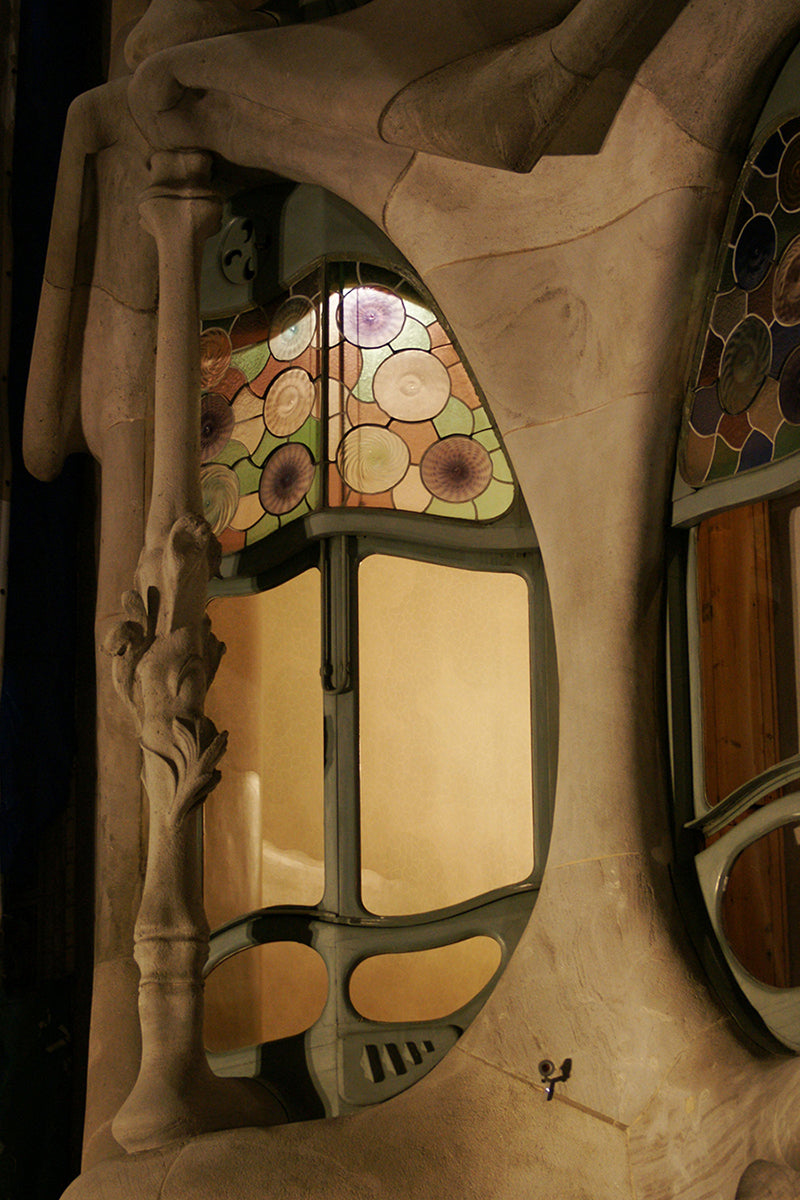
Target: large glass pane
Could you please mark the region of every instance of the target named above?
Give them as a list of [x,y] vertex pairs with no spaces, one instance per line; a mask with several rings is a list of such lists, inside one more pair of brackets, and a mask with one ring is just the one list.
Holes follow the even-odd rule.
[[280,942],[252,947],[222,962],[206,980],[204,1036],[207,1049],[215,1052],[231,1050],[298,1034],[309,1028],[321,1015],[328,994],[328,976],[322,957],[309,946],[293,942]]
[[433,949],[372,957],[361,962],[350,977],[349,987],[351,1000],[358,1012],[369,1020],[391,1022],[430,1021],[444,1017],[466,1004],[488,983],[500,965],[501,953],[497,942],[486,936],[472,938]]
[[275,904],[316,904],[323,892],[323,725],[320,673],[320,587],[318,570],[314,569],[259,595],[218,599],[209,606],[214,631],[228,646],[208,697],[207,712],[220,729],[229,729],[229,748],[221,764],[222,780],[205,805],[205,901],[212,928],[255,908]]
[[520,576],[479,572],[377,555],[363,561],[359,574],[359,607],[362,890],[365,907],[381,915],[436,909],[527,877],[533,868],[529,615],[528,586]]

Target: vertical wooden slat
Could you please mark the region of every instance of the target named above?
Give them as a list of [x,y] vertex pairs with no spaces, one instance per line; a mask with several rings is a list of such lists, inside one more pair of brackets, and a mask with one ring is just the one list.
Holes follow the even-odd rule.
[[[698,580],[705,773],[708,802],[713,804],[781,759],[777,700],[770,516],[767,501],[721,513],[703,522],[698,530]],[[775,986],[785,986],[789,979],[783,842],[780,830],[756,842],[738,860],[724,893],[724,930],[741,961],[756,977]]]

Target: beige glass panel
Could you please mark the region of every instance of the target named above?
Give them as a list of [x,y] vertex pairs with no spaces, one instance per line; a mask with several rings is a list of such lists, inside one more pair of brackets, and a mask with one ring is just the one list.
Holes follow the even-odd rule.
[[446,1016],[470,1001],[490,980],[500,965],[501,953],[498,943],[488,937],[474,937],[453,944],[428,950],[371,957],[357,966],[350,980],[350,997],[355,1008],[365,1019],[388,1022],[429,1021]]
[[207,978],[205,989],[205,1044],[208,1051],[219,1052],[254,1045],[304,1032],[320,1017],[327,998],[328,978],[324,962],[316,951],[305,945],[293,942],[280,942],[252,947],[222,962]]
[[209,604],[213,630],[228,646],[205,708],[219,729],[229,729],[229,748],[221,763],[222,780],[206,802],[204,818],[204,885],[206,908],[212,929],[253,909],[276,904],[316,904],[323,893],[323,722],[320,671],[320,573],[314,568],[272,590],[253,596],[221,598]]
[[478,572],[374,554],[361,564],[359,574],[360,729],[362,862],[362,896],[366,908],[380,915],[433,910],[526,878],[533,868],[529,615],[527,582],[518,575]]

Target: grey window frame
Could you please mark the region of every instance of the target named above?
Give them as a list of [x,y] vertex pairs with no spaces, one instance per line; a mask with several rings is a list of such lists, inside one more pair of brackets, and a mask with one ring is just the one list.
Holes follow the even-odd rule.
[[[337,1115],[390,1098],[423,1076],[444,1056],[486,1001],[526,926],[542,880],[552,819],[557,738],[555,645],[543,566],[533,530],[518,497],[509,514],[490,525],[470,525],[450,519],[376,510],[328,510],[304,517],[241,554],[229,568],[237,574],[214,582],[210,595],[234,595],[264,591],[313,566],[320,566],[323,619],[322,665],[325,732],[325,894],[317,907],[274,907],[245,914],[212,933],[207,973],[233,954],[264,942],[297,940],[313,947],[322,955],[330,979],[326,1008],[312,1029],[292,1039],[209,1056],[216,1073],[258,1078],[268,1086],[280,1077],[279,1095],[294,1116]],[[528,878],[446,908],[402,916],[378,916],[365,908],[360,898],[360,815],[358,789],[358,678],[357,575],[359,563],[372,554],[387,554],[478,571],[513,572],[526,579],[530,598],[532,772],[534,792],[534,867]],[[500,946],[501,962],[493,978],[465,1006],[440,1021],[393,1024],[366,1021],[353,1007],[348,994],[349,977],[361,961],[376,954],[429,949],[475,936],[491,936]]]

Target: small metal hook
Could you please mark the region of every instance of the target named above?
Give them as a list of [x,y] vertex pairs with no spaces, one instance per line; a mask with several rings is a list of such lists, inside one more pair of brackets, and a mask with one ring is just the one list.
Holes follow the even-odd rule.
[[566,1082],[570,1076],[572,1067],[572,1058],[566,1058],[561,1065],[559,1074],[555,1074],[556,1069],[553,1061],[547,1059],[540,1061],[538,1068],[541,1080],[545,1087],[545,1097],[547,1101],[552,1100],[556,1082]]

